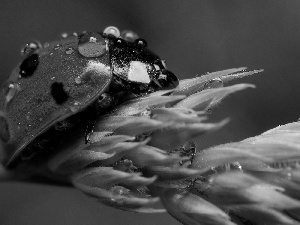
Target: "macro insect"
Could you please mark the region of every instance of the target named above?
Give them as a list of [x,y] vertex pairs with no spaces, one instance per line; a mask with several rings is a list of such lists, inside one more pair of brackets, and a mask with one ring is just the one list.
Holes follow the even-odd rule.
[[179,82],[175,75],[167,69],[164,60],[149,50],[146,41],[139,38],[133,31],[125,31],[121,32],[115,27],[108,27],[102,32],[84,32],[80,34],[74,33],[57,41],[45,43],[43,48],[39,42],[27,43],[22,52],[25,58],[11,74],[8,81],[4,84],[0,99],[0,132],[1,144],[5,154],[2,158],[2,162],[9,168],[14,167],[21,162],[31,159],[38,153],[49,154],[53,151],[57,151],[67,142],[72,143],[72,148],[79,148],[88,143],[90,133],[96,118],[118,103],[131,96],[142,95],[159,90],[175,88]]

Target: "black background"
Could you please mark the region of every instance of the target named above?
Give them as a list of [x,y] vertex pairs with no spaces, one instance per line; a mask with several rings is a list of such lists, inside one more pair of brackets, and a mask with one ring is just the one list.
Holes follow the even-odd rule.
[[[167,61],[168,68],[176,74],[180,79],[189,78],[206,73],[236,67],[246,66],[250,69],[265,69],[263,73],[236,81],[255,84],[257,88],[237,93],[228,98],[212,112],[211,120],[216,121],[229,117],[232,122],[221,130],[197,140],[199,148],[231,141],[236,141],[259,134],[278,125],[294,121],[300,118],[299,91],[300,65],[300,0],[294,0],[254,0],[250,1],[238,0],[219,1],[215,0],[202,1],[198,0],[155,0],[149,1],[123,0],[71,0],[61,1],[49,0],[43,1],[35,0],[18,1],[0,0],[0,84],[6,79],[10,72],[21,60],[20,50],[23,45],[31,40],[50,41],[60,38],[60,33],[87,30],[102,30],[110,24],[122,29],[132,29],[149,42],[149,47]],[[101,205],[87,198],[77,191],[63,188],[23,184],[0,184],[0,224],[10,225],[15,224],[73,224],[180,224],[166,214],[150,215],[141,215],[114,210]]]

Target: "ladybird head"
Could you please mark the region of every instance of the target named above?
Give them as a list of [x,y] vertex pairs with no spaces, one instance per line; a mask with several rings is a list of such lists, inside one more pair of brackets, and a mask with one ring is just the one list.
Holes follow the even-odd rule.
[[175,88],[179,82],[176,76],[171,71],[167,70],[164,60],[160,59],[158,56],[148,49],[147,42],[143,39],[139,38],[133,31],[124,31],[120,34],[117,28],[113,27],[109,27],[104,30],[103,35],[107,42],[108,46],[112,71],[114,75],[113,80],[113,85],[117,85],[124,88],[129,91],[137,94],[153,92],[159,90]]

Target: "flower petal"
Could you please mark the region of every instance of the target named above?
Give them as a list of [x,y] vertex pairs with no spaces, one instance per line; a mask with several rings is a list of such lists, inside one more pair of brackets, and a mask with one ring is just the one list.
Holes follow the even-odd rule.
[[155,176],[147,178],[146,177],[142,177],[140,174],[136,173],[129,173],[118,170],[115,170],[111,167],[97,167],[95,168],[89,168],[84,170],[84,171],[76,173],[73,177],[73,182],[79,183],[92,187],[106,188],[118,184],[123,184],[127,187],[129,187],[134,186],[132,187],[146,186],[152,183],[156,180]]
[[96,123],[94,127],[94,131],[98,132],[101,131],[110,131],[115,133],[116,134],[132,136],[162,128],[167,126],[168,124],[159,121],[144,117],[126,116],[105,116],[107,117],[102,117],[101,120]]
[[237,91],[243,90],[250,87],[253,88],[256,86],[249,84],[237,84],[231,86],[220,88],[208,89],[194,94],[189,96],[176,104],[172,107],[176,107],[180,108],[181,107],[188,108],[196,110],[206,110],[213,107],[219,103],[222,99],[228,95]]
[[223,211],[214,205],[210,203],[196,195],[192,194],[185,190],[171,189],[165,189],[163,192],[161,187],[159,193],[163,204],[172,216],[183,224],[188,225],[235,225],[230,220],[229,216]]
[[202,76],[190,79],[181,80],[178,87],[176,88],[172,94],[173,95],[186,95],[188,96],[197,92],[204,90],[207,83],[208,82],[216,78],[225,77],[230,74],[242,71],[246,69],[246,67],[240,67],[242,68],[237,68],[229,69],[221,71],[214,72],[203,75]]
[[[299,224],[294,220],[292,219],[280,212],[265,206],[266,205],[258,204],[249,204],[245,205],[237,205],[229,208],[233,211],[233,212],[239,215],[239,218],[247,218],[251,223],[268,225],[279,224],[290,225],[294,225]],[[245,222],[245,219],[241,220]]]
[[131,194],[130,191],[124,188],[120,187],[116,187],[112,189],[108,190],[101,188],[88,186],[80,183],[74,182],[74,186],[80,190],[84,193],[89,196],[97,199],[103,204],[116,208],[127,211],[136,211],[140,209],[148,208],[148,206],[156,203],[160,200],[159,199],[158,197],[150,198],[145,198],[137,197]]
[[149,145],[166,150],[171,150],[176,149],[180,147],[186,142],[192,139],[211,131],[218,129],[223,126],[228,122],[228,120],[224,120],[218,123],[202,123],[180,124],[182,123],[172,125],[167,127],[166,128],[154,131],[151,135],[151,140],[149,143]]

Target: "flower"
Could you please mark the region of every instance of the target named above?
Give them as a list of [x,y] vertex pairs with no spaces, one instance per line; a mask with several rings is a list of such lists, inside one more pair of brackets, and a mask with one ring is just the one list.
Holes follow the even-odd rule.
[[[197,152],[197,148],[192,140],[204,134],[220,128],[227,123],[228,119],[215,123],[206,122],[207,112],[220,103],[223,98],[232,93],[255,86],[248,84],[239,84],[223,87],[223,84],[231,80],[261,72],[261,69],[247,72],[244,67],[211,73],[191,79],[182,80],[176,89],[160,91],[144,96],[129,99],[108,112],[97,120],[90,136],[90,142],[79,149],[66,148],[53,156],[47,158],[46,164],[29,163],[21,169],[31,178],[38,174],[48,177],[51,181],[71,184],[85,194],[104,204],[123,210],[137,212],[167,212],[176,219],[184,224],[296,224],[296,220],[300,220],[297,210],[300,206],[300,172],[298,163],[300,159],[300,123],[296,122],[276,128],[256,137],[239,142],[220,145]],[[152,206],[160,200],[166,209],[158,209]]]

